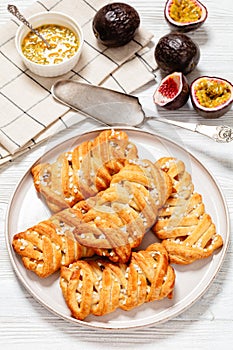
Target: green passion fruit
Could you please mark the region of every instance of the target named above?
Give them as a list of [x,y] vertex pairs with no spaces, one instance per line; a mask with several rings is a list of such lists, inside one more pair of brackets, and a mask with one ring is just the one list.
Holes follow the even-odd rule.
[[97,12],[93,19],[92,24],[92,28],[95,35],[98,40],[103,44],[110,47],[116,47],[121,46],[126,44],[133,39],[134,35],[140,24],[140,18],[138,12],[131,6],[125,3],[115,2],[117,3],[111,3],[106,5],[99,10]]
[[181,72],[186,75],[192,71],[197,65],[199,61],[200,57],[200,51],[199,47],[191,38],[186,35],[182,33],[176,32],[172,32],[160,38],[156,46],[154,54],[158,67],[163,71],[168,74],[176,71]]
[[166,109],[170,110],[174,110],[180,108],[188,101],[189,95],[189,87],[188,82],[185,76],[180,72],[175,72],[163,78],[154,94],[153,98],[155,104]]
[[205,6],[200,2],[196,0],[168,0],[166,3],[164,13],[165,18],[169,24],[172,28],[179,31],[186,32],[197,29],[205,22],[207,18],[208,12]]
[[216,118],[220,117],[226,113],[231,107],[233,100],[233,86],[230,82],[222,78],[214,77],[203,76],[198,78],[192,82],[190,91],[192,104],[198,114],[205,118]]

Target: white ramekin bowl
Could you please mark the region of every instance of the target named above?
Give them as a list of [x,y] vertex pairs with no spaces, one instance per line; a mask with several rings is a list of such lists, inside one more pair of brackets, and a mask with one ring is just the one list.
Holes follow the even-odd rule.
[[45,24],[52,24],[61,25],[66,27],[73,31],[79,38],[80,44],[78,49],[74,56],[67,60],[63,62],[56,64],[50,64],[46,65],[38,64],[27,59],[24,55],[22,51],[22,42],[24,38],[28,33],[31,30],[23,24],[19,27],[16,33],[15,42],[17,50],[27,68],[32,72],[40,76],[49,77],[59,76],[66,73],[72,69],[77,63],[79,59],[82,50],[83,42],[83,33],[81,28],[79,24],[71,17],[59,12],[41,12],[28,18],[28,20],[32,25],[35,28]]

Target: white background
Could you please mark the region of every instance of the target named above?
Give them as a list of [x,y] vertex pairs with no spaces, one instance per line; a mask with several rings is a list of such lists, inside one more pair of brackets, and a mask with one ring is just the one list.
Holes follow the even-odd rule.
[[[76,349],[113,349],[117,348],[126,349],[161,349],[165,350],[182,349],[231,349],[233,341],[233,303],[232,299],[233,279],[232,247],[231,242],[224,262],[220,271],[210,288],[198,301],[182,314],[166,323],[134,331],[116,332],[107,332],[78,327],[63,320],[51,313],[32,298],[20,283],[15,274],[11,265],[6,247],[4,233],[4,220],[6,207],[18,181],[30,166],[43,152],[45,146],[40,146],[32,152],[0,168],[0,323],[0,349],[7,349]],[[204,0],[210,14],[204,26],[189,35],[200,45],[201,57],[197,70],[188,75],[189,82],[201,75],[207,75],[218,76],[233,81],[233,4],[231,0]],[[211,140],[195,133],[162,124],[151,120],[145,128],[174,140],[193,153],[207,168],[216,178],[223,192],[227,202],[231,222],[233,219],[233,144],[216,144]],[[198,116],[193,110],[190,102],[180,110],[175,112],[157,111],[152,101],[153,93],[160,78],[159,71],[156,81],[136,93],[140,98],[143,107],[162,116],[186,121],[199,122],[209,124],[227,124],[233,127],[233,114],[232,110],[220,119],[212,120],[206,120]],[[139,0],[127,1],[136,8],[140,14],[143,26],[152,31],[155,36],[155,43],[163,35],[169,32],[169,28],[163,16],[165,1]],[[1,0],[0,7],[0,23],[6,22],[10,16],[6,10],[7,0]],[[53,140],[54,145],[76,133],[75,127],[74,129],[62,133]],[[23,11],[32,1],[12,1]],[[91,129],[96,125],[90,122],[82,125],[78,131]]]

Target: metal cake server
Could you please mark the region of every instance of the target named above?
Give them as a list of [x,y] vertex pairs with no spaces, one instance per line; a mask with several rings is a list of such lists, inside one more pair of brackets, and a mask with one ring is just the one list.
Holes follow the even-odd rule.
[[85,116],[100,122],[108,126],[128,126],[139,127],[143,125],[146,120],[151,119],[167,124],[173,125],[199,133],[209,137],[215,141],[221,143],[227,143],[233,141],[233,128],[225,125],[211,126],[194,123],[176,121],[163,118],[146,116],[137,97],[104,88],[70,80],[59,80],[52,86],[51,91],[54,98]]

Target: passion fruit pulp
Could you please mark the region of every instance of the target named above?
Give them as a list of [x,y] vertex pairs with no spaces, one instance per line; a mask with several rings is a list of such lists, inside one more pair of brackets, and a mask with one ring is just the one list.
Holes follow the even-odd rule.
[[171,27],[179,31],[186,32],[197,29],[206,21],[208,14],[207,8],[203,4],[197,0],[168,0],[166,3],[164,13],[165,18]]
[[163,71],[168,74],[176,71],[181,72],[186,75],[192,71],[197,65],[199,61],[200,57],[200,51],[199,47],[191,38],[186,35],[182,33],[176,32],[172,32],[160,38],[155,48],[155,59],[159,68]]
[[133,39],[134,35],[140,24],[140,18],[138,12],[131,6],[125,3],[115,2],[117,3],[111,3],[104,6],[99,10],[97,12],[93,19],[92,26],[93,31],[97,39],[103,44],[110,47],[116,47],[121,46],[126,44]]
[[153,96],[154,102],[156,104],[159,106],[169,110],[174,110],[180,108],[188,101],[189,95],[189,87],[188,82],[185,76],[180,72],[175,72],[163,78]]
[[203,76],[198,78],[192,82],[190,91],[191,95],[191,99],[193,106],[199,115],[205,118],[216,118],[220,117],[226,113],[231,107],[233,100],[233,86],[230,82],[222,78],[214,77]]

